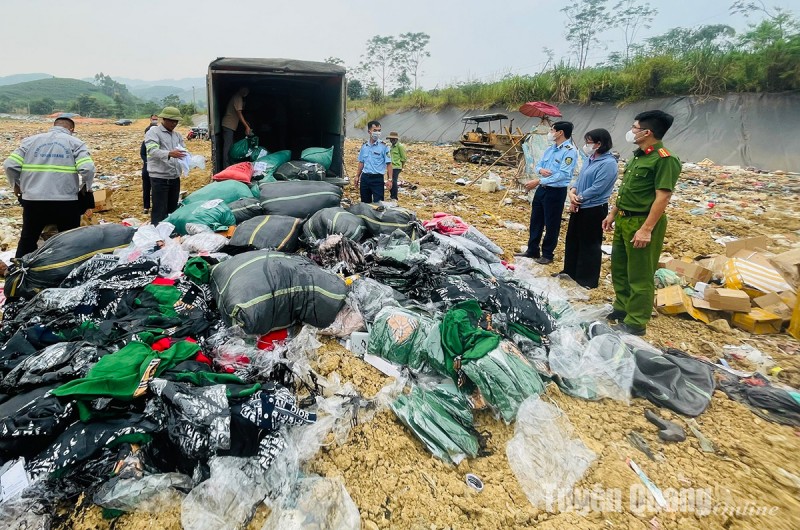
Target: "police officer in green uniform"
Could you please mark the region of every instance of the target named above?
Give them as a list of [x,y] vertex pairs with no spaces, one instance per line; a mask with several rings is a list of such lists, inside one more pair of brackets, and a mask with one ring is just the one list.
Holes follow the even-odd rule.
[[615,327],[620,331],[636,335],[643,335],[651,315],[655,288],[654,275],[662,248],[667,225],[665,212],[681,170],[681,162],[665,148],[661,140],[673,123],[674,117],[658,109],[637,114],[632,127],[626,134],[626,140],[638,146],[633,159],[627,163],[618,193],[616,204],[603,222],[603,230],[614,232],[611,261],[612,282],[616,296],[613,305],[613,310],[608,319],[622,321]]

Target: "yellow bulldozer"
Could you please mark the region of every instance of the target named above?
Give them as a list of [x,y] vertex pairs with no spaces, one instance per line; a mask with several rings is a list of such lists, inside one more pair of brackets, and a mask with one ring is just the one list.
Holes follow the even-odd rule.
[[[454,160],[460,162],[469,162],[479,164],[490,164],[516,167],[523,156],[522,145],[525,136],[519,128],[513,131],[513,119],[509,119],[507,115],[501,114],[486,114],[463,117],[464,127],[459,142],[461,146],[455,149],[453,153]],[[497,131],[493,128],[492,122],[499,122]],[[503,125],[503,120],[509,120],[508,127]]]

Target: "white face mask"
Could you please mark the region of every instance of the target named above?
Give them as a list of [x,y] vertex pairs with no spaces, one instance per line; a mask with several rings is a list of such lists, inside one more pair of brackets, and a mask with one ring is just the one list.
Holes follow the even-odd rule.
[[597,150],[597,149],[598,148],[593,145],[589,144],[585,144],[582,148],[584,153],[588,156],[592,156]]
[[636,143],[636,137],[635,133],[631,130],[628,130],[625,136],[626,141],[630,143]]
[[554,134],[551,130],[549,133],[548,131],[547,138],[548,142],[555,142],[555,132]]

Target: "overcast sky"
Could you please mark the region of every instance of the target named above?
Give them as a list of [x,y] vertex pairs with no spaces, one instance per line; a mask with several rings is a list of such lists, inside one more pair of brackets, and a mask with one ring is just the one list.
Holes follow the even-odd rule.
[[[373,35],[396,35],[408,31],[429,33],[431,57],[423,64],[422,87],[430,88],[467,80],[491,81],[508,73],[531,74],[540,71],[546,60],[542,47],[553,48],[557,58],[568,54],[563,28],[567,16],[558,10],[569,3],[549,0],[408,0],[359,2],[340,0],[139,0],[135,2],[118,2],[107,0],[3,0],[2,9],[3,26],[0,49],[0,76],[41,71],[61,77],[87,78],[101,71],[113,77],[127,77],[147,80],[204,76],[209,62],[217,57],[279,57],[313,60],[334,56],[342,58],[348,67],[357,65],[365,43]],[[642,29],[640,38],[659,34],[675,26],[690,27],[705,24],[728,24],[741,31],[748,23],[741,15],[731,16],[728,10],[732,0],[672,0],[668,2],[651,2],[660,10],[650,29]],[[590,63],[604,59],[610,51],[622,50],[621,30],[610,30],[603,34],[604,46],[595,46],[590,54]],[[800,15],[800,0],[767,1],[767,5],[779,5]]]

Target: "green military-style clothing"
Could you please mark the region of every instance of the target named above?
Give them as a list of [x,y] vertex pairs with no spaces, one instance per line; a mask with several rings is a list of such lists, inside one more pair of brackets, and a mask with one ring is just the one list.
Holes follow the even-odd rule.
[[633,159],[627,164],[619,190],[616,205],[619,211],[615,221],[611,263],[612,281],[616,297],[613,305],[614,309],[626,313],[625,324],[635,328],[645,328],[651,316],[655,288],[654,275],[662,248],[667,225],[667,216],[663,215],[653,227],[650,244],[643,248],[634,248],[632,238],[645,222],[656,196],[656,190],[673,191],[681,170],[681,162],[659,143],[644,150],[636,149]]
[[681,169],[681,163],[679,159],[667,151],[660,142],[644,151],[638,148],[634,153],[634,158],[627,163],[617,197],[616,205],[619,209],[636,212],[648,212],[655,199],[657,189],[672,191],[676,185]]

